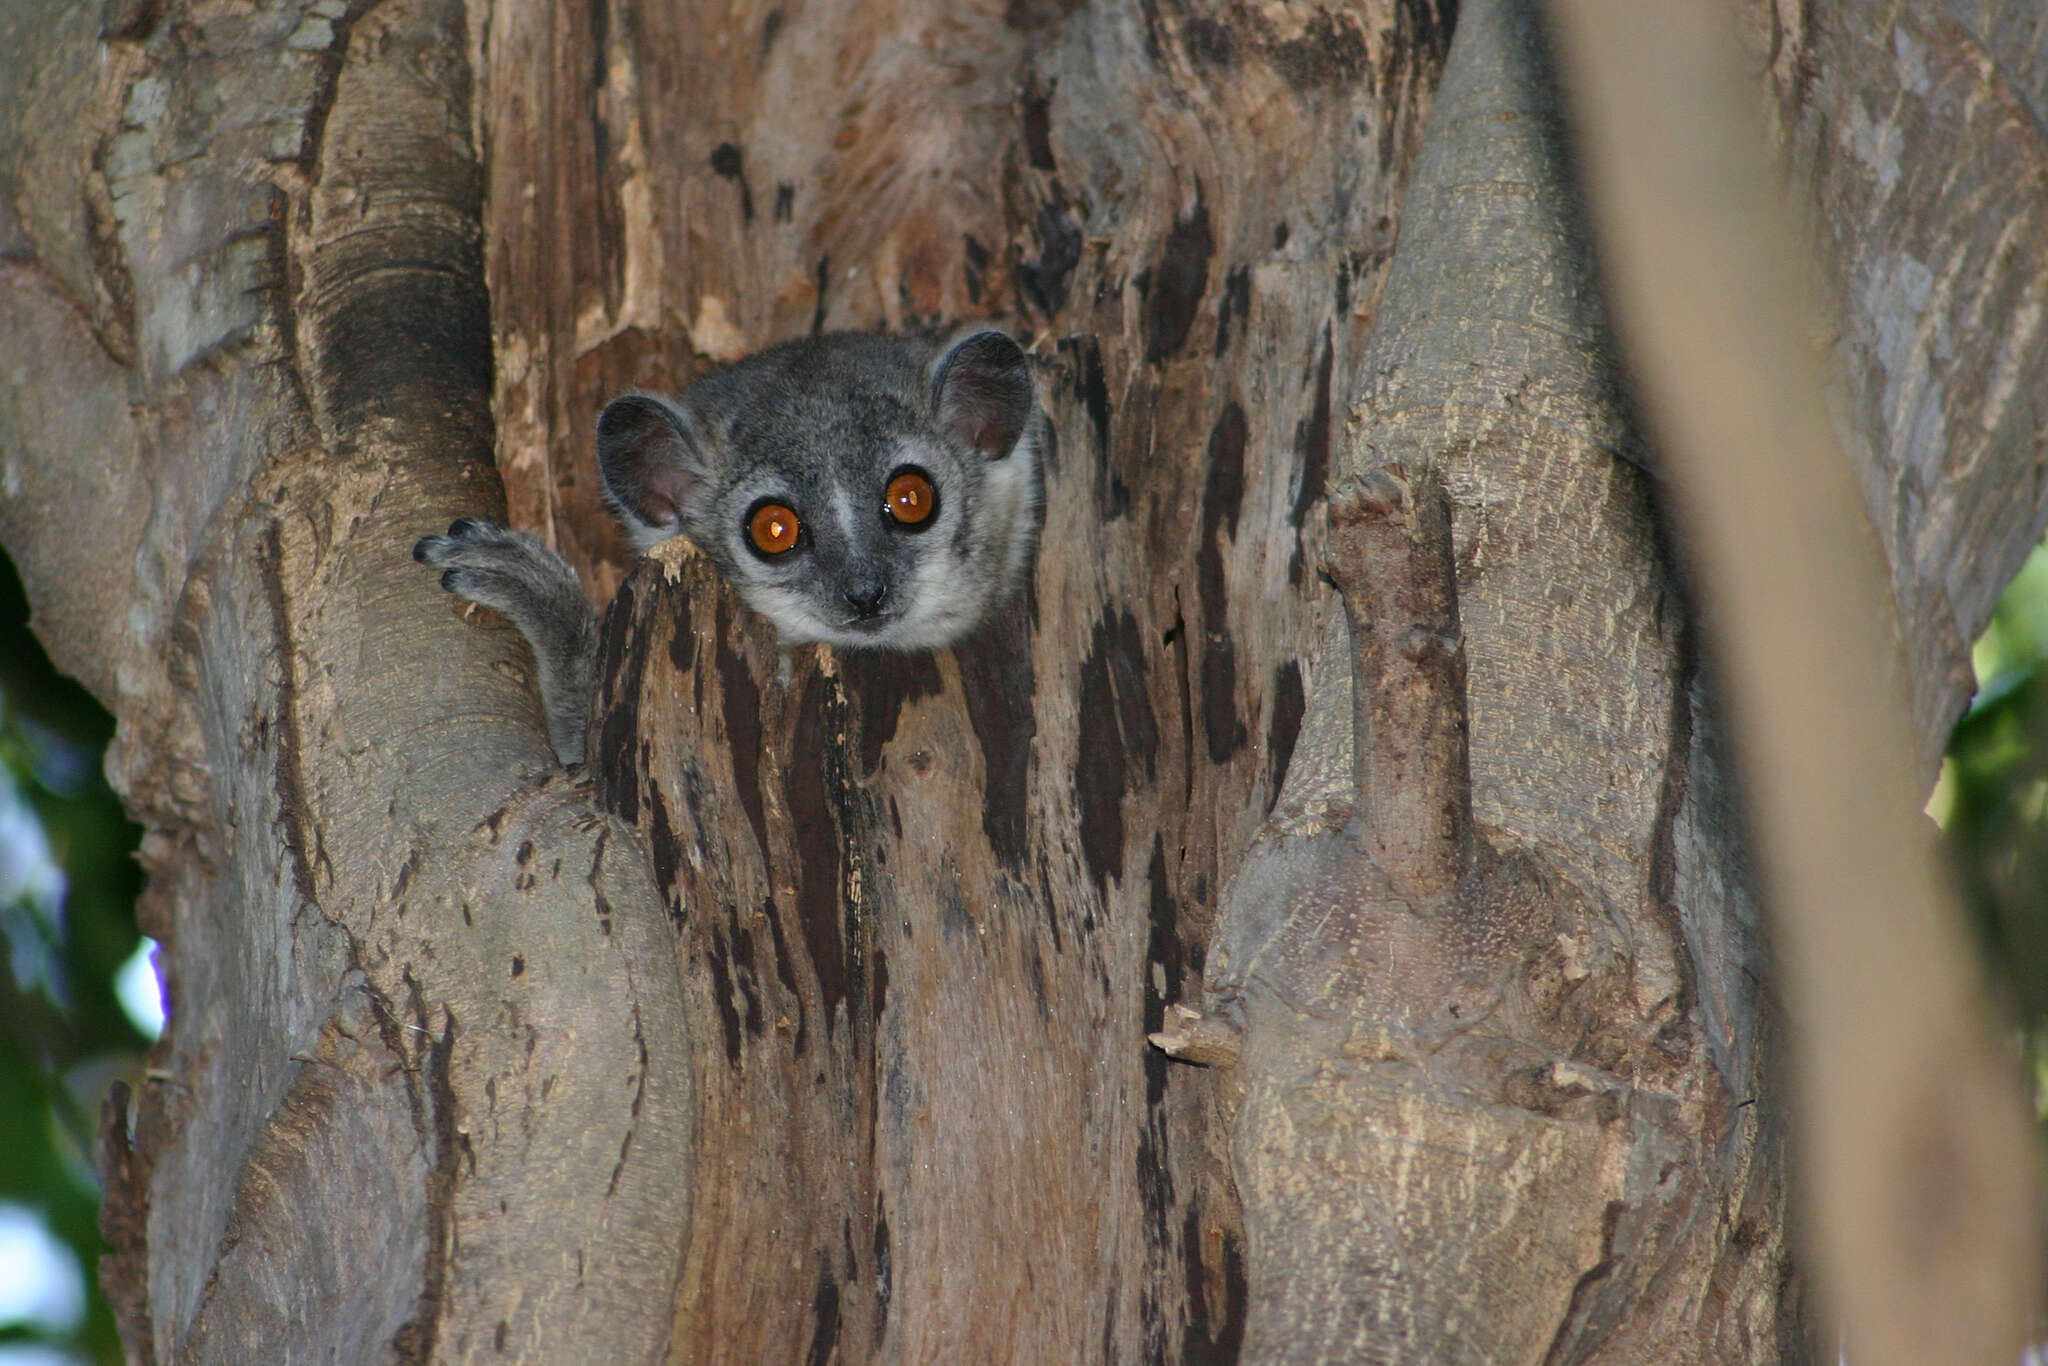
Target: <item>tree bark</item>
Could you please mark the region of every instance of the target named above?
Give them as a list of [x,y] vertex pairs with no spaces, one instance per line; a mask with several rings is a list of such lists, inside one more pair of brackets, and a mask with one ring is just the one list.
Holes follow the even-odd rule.
[[[1984,1027],[1986,981],[1970,957],[1961,909],[1945,889],[1912,755],[1896,655],[1897,631],[1851,467],[1832,435],[1812,344],[1807,264],[1781,211],[1728,31],[1711,12],[1657,1],[1557,0],[1551,9],[1568,70],[1611,303],[1666,476],[1667,499],[1706,597],[1705,630],[1725,691],[1787,1006],[1808,1263],[1852,1356],[1867,1363],[1979,1362],[2020,1358],[2041,1305],[2040,1213],[2028,1116],[2009,1055]],[[1833,674],[1827,689],[1784,686]]]
[[[920,0],[809,6],[434,0],[114,0],[103,14],[10,12],[0,242],[0,528],[57,658],[105,698],[121,724],[110,771],[142,821],[173,1012],[148,1085],[108,1128],[110,1286],[135,1360],[912,1360],[1802,1360],[1807,1326],[1790,1260],[1768,968],[1685,602],[1671,586],[1525,14],[1473,4],[1439,96],[1452,12],[1423,2],[1228,10]],[[1046,517],[1029,597],[975,642],[925,658],[785,654],[700,560],[674,547],[632,570],[595,501],[588,431],[600,403],[813,328],[905,326],[975,314],[1031,341],[1049,425]],[[1938,730],[1987,576],[2040,528],[2039,501],[1997,514],[1976,470],[2036,454],[1996,348],[1959,328],[1947,384],[1888,405],[1887,376],[1933,373],[1907,340],[1844,372],[1860,445],[1911,466],[1930,422],[1953,434],[1953,477],[1870,478],[1910,635],[1923,736]],[[527,657],[509,631],[460,616],[406,554],[416,535],[502,506],[554,536],[610,610],[588,785],[551,770]],[[1788,145],[1823,147],[1860,86],[1846,0],[1787,17],[1769,59]],[[1857,197],[1854,177],[1812,155],[1847,279],[1874,223],[1971,261],[1954,197]],[[1897,338],[2039,288],[2039,261],[2006,253],[1991,272],[2010,295],[1841,289],[1845,337]],[[2039,137],[1929,99],[1902,158]],[[1391,460],[1414,477],[1392,494],[1363,476]],[[1395,605],[1426,629],[1374,635]],[[1336,535],[1315,509],[1341,483]]]
[[[1641,443],[1629,420],[1569,183],[1561,123],[1532,12],[1512,4],[1467,4],[1404,211],[1403,234],[1365,361],[1328,552],[1350,623],[1334,628],[1287,790],[1224,906],[1203,1010],[1243,1029],[1230,1121],[1253,1258],[1249,1356],[1257,1360],[1690,1361],[1801,1359],[1804,1320],[1784,1238],[1782,1140],[1758,926],[1685,604],[1660,562]],[[1431,740],[1461,705],[1470,719],[1469,761]],[[1432,661],[1462,651],[1464,679]]]
[[429,0],[376,5],[112,7],[104,42],[80,8],[38,7],[21,71],[36,73],[11,165],[65,177],[16,179],[6,280],[9,480],[0,533],[25,568],[42,635],[100,689],[121,726],[109,773],[147,826],[145,928],[160,939],[172,1019],[131,1116],[111,1116],[108,1285],[136,1361],[606,1357],[641,1361],[659,1354],[689,1190],[653,1177],[689,1133],[692,1113],[672,952],[636,845],[550,767],[515,642],[452,618],[407,554],[412,536],[459,513],[491,510],[488,332],[461,11]]
[[1752,24],[1752,52],[1766,71],[1767,111],[1794,174],[1828,295],[1836,435],[1855,465],[1876,535],[1888,563],[1904,652],[1915,739],[1927,780],[1975,686],[1968,649],[2048,520],[2048,394],[2023,378],[2048,371],[2048,138],[2048,21],[2028,0],[1856,0],[1838,5],[1774,4]]

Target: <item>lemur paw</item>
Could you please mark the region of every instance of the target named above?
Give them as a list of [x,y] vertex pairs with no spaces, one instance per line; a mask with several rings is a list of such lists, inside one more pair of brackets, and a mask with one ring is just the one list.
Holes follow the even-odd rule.
[[452,523],[446,533],[423,537],[413,547],[413,557],[420,563],[442,570],[441,585],[448,592],[498,611],[513,613],[559,578],[559,558],[532,538],[475,518],[462,518]]
[[503,614],[523,634],[532,649],[551,739],[562,762],[573,765],[582,761],[596,650],[595,619],[573,567],[536,538],[469,517],[455,521],[446,533],[422,537],[413,548],[414,559],[440,571],[445,590]]

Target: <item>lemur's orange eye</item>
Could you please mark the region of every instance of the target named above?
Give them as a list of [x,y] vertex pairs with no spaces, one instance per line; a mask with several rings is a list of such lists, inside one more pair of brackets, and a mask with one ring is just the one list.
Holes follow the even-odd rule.
[[917,526],[927,521],[936,510],[936,492],[926,475],[915,469],[901,470],[891,478],[885,489],[885,510],[897,523],[909,527]]
[[770,502],[763,504],[754,510],[749,519],[748,529],[753,546],[764,555],[780,555],[794,548],[799,541],[800,523],[794,511],[785,505]]

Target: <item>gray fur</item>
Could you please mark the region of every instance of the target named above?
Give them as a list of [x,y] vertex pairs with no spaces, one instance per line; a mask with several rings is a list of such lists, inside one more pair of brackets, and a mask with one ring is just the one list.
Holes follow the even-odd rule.
[[[713,560],[749,606],[770,620],[788,645],[820,641],[855,649],[929,650],[968,636],[1011,596],[1030,556],[1040,494],[1038,422],[1028,367],[1016,344],[1001,334],[972,328],[947,340],[847,332],[783,343],[705,378],[676,398],[630,394],[608,405],[598,424],[598,453],[606,499],[642,552],[669,535],[684,534]],[[415,546],[415,558],[445,570],[444,588],[507,614],[533,644],[555,749],[566,764],[580,762],[596,646],[594,621],[568,563],[533,539],[467,519]],[[882,489],[906,465],[924,471],[937,491],[936,512],[918,528],[899,525],[884,511]],[[773,558],[754,551],[747,538],[747,517],[766,500],[794,509],[803,531],[797,547]]]
[[535,538],[476,519],[460,519],[444,534],[424,537],[414,545],[414,559],[444,571],[441,582],[445,590],[504,614],[526,637],[534,653],[551,742],[563,764],[582,763],[598,641],[595,617],[573,569],[559,554]]

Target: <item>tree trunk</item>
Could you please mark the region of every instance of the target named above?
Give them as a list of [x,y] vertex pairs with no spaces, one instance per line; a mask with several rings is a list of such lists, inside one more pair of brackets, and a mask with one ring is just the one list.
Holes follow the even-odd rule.
[[[1625,1362],[1805,1359],[1805,1317],[1790,1258],[1769,973],[1687,610],[1665,569],[1527,15],[1469,3],[1449,70],[1450,6],[805,5],[499,0],[109,0],[103,19],[29,6],[7,16],[0,247],[0,526],[57,660],[91,684],[121,722],[110,772],[149,831],[147,927],[162,940],[173,1010],[147,1086],[108,1126],[108,1285],[135,1360],[1524,1360]],[[973,642],[927,658],[784,653],[699,559],[673,544],[631,572],[594,494],[590,423],[619,389],[665,388],[781,336],[993,316],[1033,344],[1049,426],[1046,518],[1028,600]],[[1846,405],[1906,616],[1924,738],[1961,704],[1950,673],[1989,602],[1978,575],[2039,533],[2041,493],[2000,504],[1978,471],[2037,467],[1998,350],[1955,327],[1947,388],[1885,398],[1966,293],[1854,289],[1870,225],[1972,259],[1949,197],[1871,197],[1823,147],[1871,81],[1851,42],[1863,5],[1819,2],[1769,48],[1784,136],[1816,171],[1850,340]],[[551,533],[611,607],[587,784],[554,771],[517,638],[456,613],[407,553],[418,534],[509,506],[513,524]],[[2041,139],[1928,100],[1902,159]],[[1923,432],[1946,423],[1955,471],[1896,496]],[[2039,251],[1983,265],[2008,298],[2041,289]],[[1372,625],[1396,605],[1429,629],[1380,641]],[[1904,10],[1951,46],[1955,22]]]
[[5,530],[54,653],[98,686],[121,727],[108,771],[147,825],[145,929],[162,940],[171,1023],[129,1124],[117,1095],[108,1142],[109,1291],[136,1361],[429,1360],[501,1355],[539,1361],[657,1358],[677,1259],[667,1240],[687,1219],[689,1189],[659,1176],[692,1128],[686,1044],[672,950],[638,849],[551,766],[515,641],[451,617],[408,552],[417,532],[462,512],[491,512],[489,343],[462,14],[432,0],[376,5],[112,7],[103,47],[79,8],[33,7],[32,31],[9,51],[29,83],[15,203],[5,302],[10,355]]
[[[1897,626],[1854,476],[1830,421],[1812,339],[1811,270],[1782,211],[1780,179],[1763,154],[1741,60],[1716,16],[1680,0],[1556,0],[1551,9],[1575,107],[1587,200],[1596,217],[1606,293],[1658,451],[1662,490],[1706,603],[1705,631],[1740,764],[1752,847],[1770,912],[1776,980],[1786,1008],[1798,1142],[1796,1170],[1811,1280],[1856,1362],[1879,1366],[2014,1360],[2031,1341],[2042,1305],[2041,1224],[2031,1112],[1985,1008],[1986,984],[1938,861],[1900,687]],[[1786,685],[1826,677],[1827,688]]]

